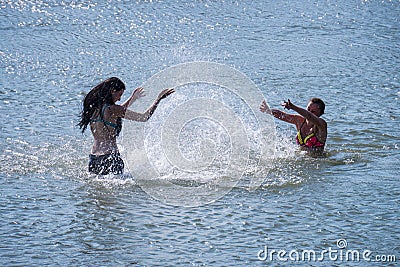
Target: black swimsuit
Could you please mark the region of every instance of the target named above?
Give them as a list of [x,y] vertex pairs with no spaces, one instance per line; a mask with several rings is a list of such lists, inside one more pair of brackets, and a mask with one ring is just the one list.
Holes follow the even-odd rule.
[[124,167],[124,163],[118,152],[114,153],[103,155],[98,156],[94,155],[89,155],[89,172],[99,175],[116,174],[122,174],[123,172]]

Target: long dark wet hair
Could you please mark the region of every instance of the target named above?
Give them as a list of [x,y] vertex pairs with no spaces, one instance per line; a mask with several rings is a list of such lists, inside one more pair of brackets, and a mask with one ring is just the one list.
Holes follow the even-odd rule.
[[107,104],[111,105],[115,104],[113,101],[111,91],[114,90],[118,91],[125,90],[125,85],[120,79],[115,77],[112,77],[100,83],[92,89],[86,96],[83,101],[83,109],[81,113],[81,119],[78,125],[82,130],[82,134],[85,131],[93,116],[96,111],[101,109],[103,105]]

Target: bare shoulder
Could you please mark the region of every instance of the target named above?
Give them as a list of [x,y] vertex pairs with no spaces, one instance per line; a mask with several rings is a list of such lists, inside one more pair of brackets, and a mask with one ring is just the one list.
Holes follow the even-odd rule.
[[318,118],[318,126],[323,129],[326,130],[327,128],[327,123],[324,119],[320,118]]
[[120,117],[124,117],[126,110],[125,106],[117,105],[113,104],[115,105],[111,105],[107,108],[110,116]]

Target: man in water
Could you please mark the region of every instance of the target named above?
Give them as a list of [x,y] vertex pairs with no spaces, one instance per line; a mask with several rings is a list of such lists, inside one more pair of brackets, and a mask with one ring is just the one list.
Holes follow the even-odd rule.
[[261,112],[268,113],[281,120],[295,125],[297,130],[296,141],[302,149],[312,152],[322,153],[323,152],[327,137],[327,124],[325,120],[319,117],[324,114],[325,106],[324,102],[318,98],[312,98],[309,102],[306,110],[293,104],[289,99],[282,104],[283,107],[289,110],[293,110],[299,114],[289,114],[276,109],[269,109],[265,101],[265,100],[261,103],[260,110]]

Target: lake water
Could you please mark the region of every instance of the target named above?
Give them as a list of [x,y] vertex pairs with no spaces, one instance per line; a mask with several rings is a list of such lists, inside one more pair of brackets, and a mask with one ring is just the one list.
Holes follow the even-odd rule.
[[[396,266],[400,257],[400,206],[400,126],[400,1],[223,1],[10,1],[0,1],[0,112],[1,116],[0,149],[0,262],[2,266],[230,266],[302,265],[306,266],[381,265],[375,261],[385,261],[386,266]],[[145,192],[136,177],[127,173],[121,177],[94,177],[85,171],[92,141],[90,133],[81,134],[76,126],[83,96],[100,81],[111,76],[119,76],[128,87],[125,97],[155,74],[173,65],[193,61],[214,62],[235,68],[247,76],[261,91],[271,107],[280,108],[280,101],[288,99],[304,108],[311,97],[321,97],[327,105],[324,118],[328,123],[327,156],[314,159],[298,152],[294,143],[294,126],[276,121],[276,151],[268,166],[269,172],[260,178],[264,182],[255,190],[248,190],[246,181],[241,181],[226,194],[210,203],[193,207],[165,204]],[[361,252],[359,261],[345,256],[348,251]],[[311,253],[301,258],[305,251],[316,251],[314,260]],[[192,151],[189,145],[183,144],[183,150]],[[185,187],[196,186],[191,179]],[[149,93],[160,89],[145,88]],[[174,95],[163,103],[177,99]]]

